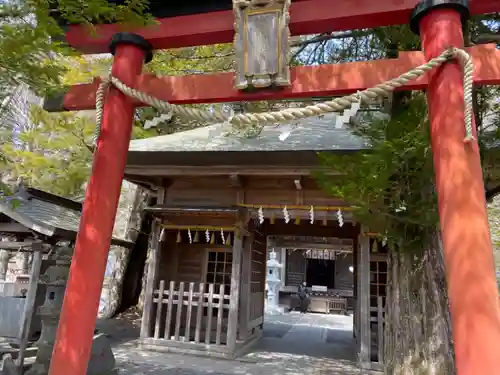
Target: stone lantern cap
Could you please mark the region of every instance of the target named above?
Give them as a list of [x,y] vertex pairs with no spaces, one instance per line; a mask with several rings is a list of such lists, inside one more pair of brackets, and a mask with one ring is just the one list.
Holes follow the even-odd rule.
[[268,268],[282,268],[282,264],[277,261],[276,258],[276,254],[273,250],[270,254],[270,258],[267,262],[266,264]]

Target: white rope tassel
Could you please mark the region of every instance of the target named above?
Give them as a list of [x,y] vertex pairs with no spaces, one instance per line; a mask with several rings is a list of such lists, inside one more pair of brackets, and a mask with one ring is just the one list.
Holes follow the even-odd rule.
[[360,100],[357,102],[353,103],[350,107],[350,108],[345,109],[342,115],[338,114],[336,117],[336,121],[335,126],[338,130],[339,129],[343,128],[344,124],[349,124],[350,120],[355,116],[359,110],[361,106],[361,102]]
[[310,212],[309,210],[310,222],[312,224],[314,224],[315,219],[315,215],[314,208],[311,204]]
[[258,211],[258,215],[259,223],[262,224],[264,223],[264,215],[262,206],[261,206]]
[[209,243],[210,241],[210,231],[209,233],[208,228],[205,232],[206,242]]
[[189,242],[191,245],[193,241],[192,240],[192,235],[190,229],[188,229],[188,234]]
[[145,121],[144,125],[144,129],[148,130],[154,127],[157,127],[160,123],[165,122],[171,120],[172,116],[172,115],[171,111],[170,113],[164,113],[150,120]]
[[285,223],[287,223],[287,225],[290,221],[290,216],[286,206],[283,208],[283,212]]
[[221,236],[223,245],[227,244],[226,243],[224,232],[223,228],[222,230],[221,228]]
[[337,214],[337,216],[339,227],[342,227],[344,224],[344,220],[342,212],[340,209],[338,209]]

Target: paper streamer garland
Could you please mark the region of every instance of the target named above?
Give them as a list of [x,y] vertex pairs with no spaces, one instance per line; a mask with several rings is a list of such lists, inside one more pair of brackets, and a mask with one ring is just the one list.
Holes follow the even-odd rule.
[[343,128],[343,125],[349,123],[351,118],[355,116],[359,110],[361,105],[360,101],[357,102],[352,104],[351,107],[345,110],[344,111],[342,115],[338,114],[337,113],[336,119],[335,128],[339,129]]
[[144,125],[144,129],[149,129],[155,127],[157,127],[160,123],[168,121],[172,118],[173,113],[171,112],[169,113],[164,113],[150,120],[145,121]]
[[188,228],[188,233],[189,243],[191,244],[193,243],[192,238],[191,230],[189,229]]
[[287,223],[287,225],[290,221],[290,216],[286,206],[283,208],[283,212],[285,223]]
[[262,206],[261,206],[258,211],[258,215],[259,223],[262,224],[264,223],[264,215]]
[[311,204],[310,212],[309,210],[310,223],[313,224],[314,224],[315,217],[314,208]]
[[208,228],[205,232],[205,234],[206,242],[209,243],[210,241],[210,231],[209,233]]
[[339,209],[337,212],[337,216],[339,227],[342,227],[344,225],[344,221],[342,213],[343,212]]

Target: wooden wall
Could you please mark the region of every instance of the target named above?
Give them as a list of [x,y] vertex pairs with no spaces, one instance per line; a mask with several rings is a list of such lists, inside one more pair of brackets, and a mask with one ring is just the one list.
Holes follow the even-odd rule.
[[250,311],[249,322],[251,323],[249,327],[251,329],[261,325],[260,320],[263,322],[264,310],[265,288],[267,253],[267,247],[266,236],[262,233],[254,232],[251,256],[251,263],[250,267],[251,271],[250,300]]
[[[168,188],[165,204],[179,205],[220,206],[229,206],[239,204],[268,205],[301,205],[329,206],[342,205],[343,201],[330,196],[321,189],[313,178],[309,177],[267,177],[256,176],[232,178],[228,176],[216,176],[212,177],[177,177],[171,180]],[[297,189],[294,181],[300,179],[301,190]]]
[[[226,338],[228,323],[230,281],[223,284],[223,294],[220,293],[220,285],[212,280],[207,280],[207,268],[209,260],[209,252],[232,252],[232,247],[219,244],[211,244],[206,242],[204,233],[199,233],[200,243],[186,243],[186,233],[175,230],[166,230],[161,243],[158,274],[155,287],[152,322],[155,322],[149,334],[156,339],[163,339],[170,340],[173,336],[175,341],[183,340],[200,342],[200,331],[202,336],[201,340],[208,344],[213,341],[218,345],[226,342]],[[192,289],[197,295],[193,303],[201,303],[198,298],[200,287],[206,293],[213,294],[214,298],[205,296],[199,322],[198,315],[198,305],[189,307],[193,302],[189,296],[194,293],[188,292],[188,288]],[[174,282],[172,291],[175,295],[173,301],[169,301],[168,295],[170,282]],[[227,295],[222,300],[218,295]],[[178,291],[181,284],[183,292]],[[164,305],[161,309],[159,303]],[[179,298],[184,302],[179,303]],[[232,265],[229,263],[229,271]],[[213,287],[211,292],[209,286]]]
[[[177,243],[177,230],[169,230],[165,241],[161,242],[160,263],[158,276],[158,280],[163,280],[167,284],[171,281],[182,281],[187,283],[192,282],[198,283],[201,282],[206,282],[207,265],[209,252],[224,251],[232,251],[232,247],[219,244],[195,243]],[[200,238],[202,235],[204,240],[205,233],[199,233]]]
[[[166,194],[164,204],[170,206],[213,207],[228,207],[240,204],[252,205],[303,206],[343,206],[344,202],[323,192],[312,177],[234,176],[202,176],[198,177],[174,177],[165,184]],[[267,235],[289,235],[352,238],[356,240],[359,233],[359,227],[346,221],[340,228],[335,218],[325,223],[318,221],[312,225],[306,220],[302,220],[300,225],[286,223],[278,218],[273,223],[268,218],[261,224],[251,220],[248,226],[250,235],[246,238],[243,256],[240,307],[239,334],[240,340],[249,337],[261,328],[263,322],[267,250]],[[205,282],[207,256],[210,245],[177,243],[173,240],[163,244],[162,248],[159,280],[164,280],[167,285],[171,280],[189,282]],[[216,222],[194,222],[203,218],[191,216],[181,219],[171,219],[172,223],[186,225],[223,225]]]

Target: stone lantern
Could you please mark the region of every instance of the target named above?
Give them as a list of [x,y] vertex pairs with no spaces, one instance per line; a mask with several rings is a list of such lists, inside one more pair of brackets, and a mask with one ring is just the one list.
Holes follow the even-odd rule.
[[267,262],[266,266],[267,269],[266,284],[268,292],[267,295],[267,301],[266,310],[271,311],[276,311],[280,310],[279,305],[279,291],[281,284],[280,274],[281,272],[282,264],[276,260],[276,253],[273,249],[270,254],[270,258]]
[[54,254],[49,255],[43,262],[42,268],[45,268],[45,272],[39,277],[39,283],[45,285],[45,300],[42,306],[38,307],[37,315],[41,318],[42,324],[41,336],[36,344],[38,350],[35,362],[31,368],[27,371],[26,375],[44,375],[48,373],[51,358],[54,345],[58,322],[64,296],[66,283],[68,277],[72,254],[72,249],[64,247],[56,250]]
[[[41,334],[39,339],[36,344],[37,348],[37,353],[35,362],[24,375],[47,375],[49,371],[50,363],[55,342],[58,324],[64,298],[65,290],[72,258],[73,249],[68,247],[60,247],[43,261],[42,266],[44,272],[39,278],[39,283],[45,287],[45,299],[43,304],[37,308],[36,314],[41,318],[42,324]],[[115,359],[109,342],[105,335],[101,334],[96,334],[93,340],[91,354],[87,371],[87,375],[117,375],[117,370],[115,367]]]

